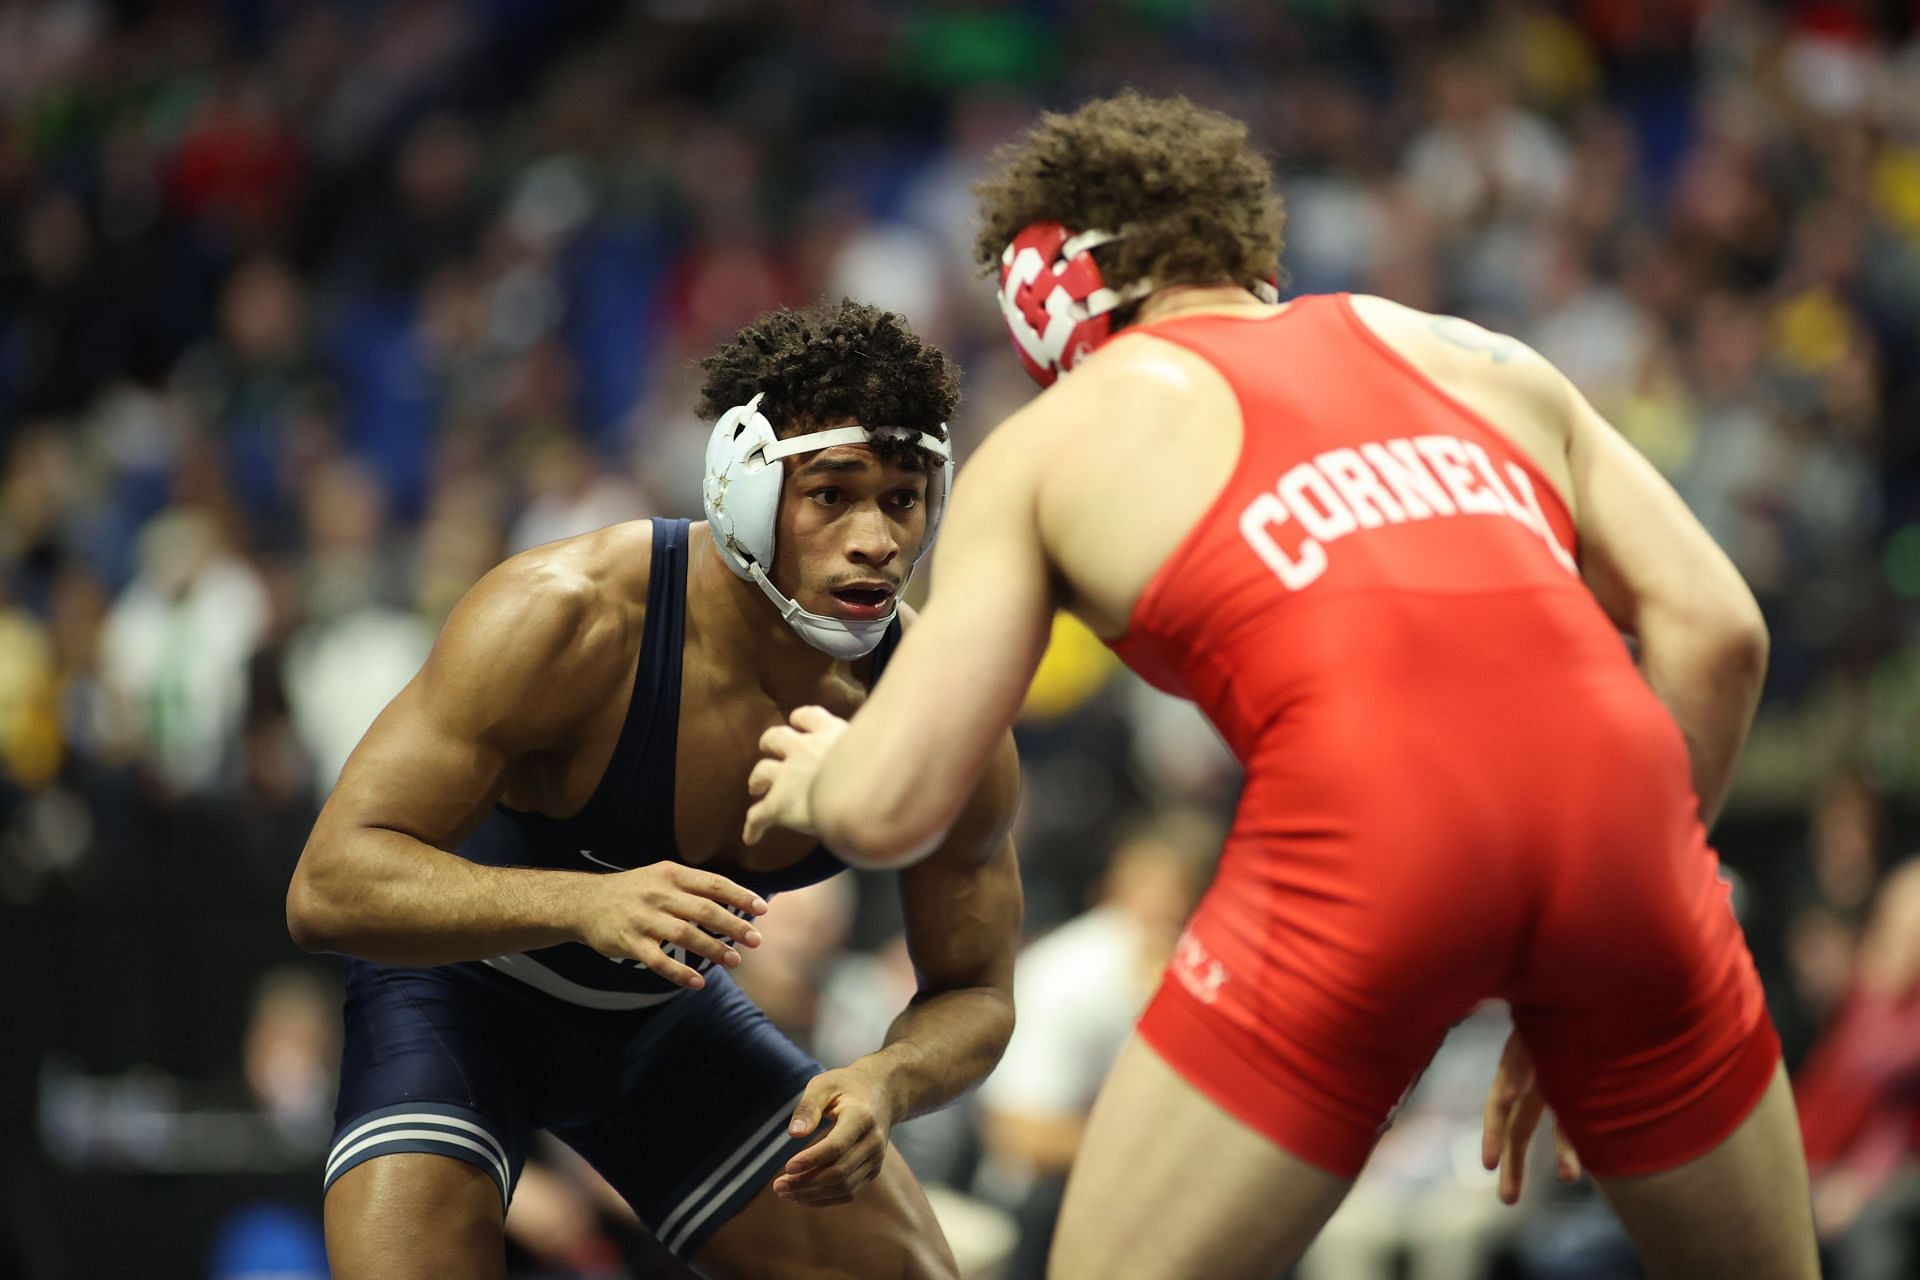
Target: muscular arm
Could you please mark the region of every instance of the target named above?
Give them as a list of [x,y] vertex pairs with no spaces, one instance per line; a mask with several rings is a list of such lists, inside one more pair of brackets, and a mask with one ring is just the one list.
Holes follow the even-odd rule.
[[1756,710],[1767,664],[1768,636],[1758,605],[1736,568],[1654,467],[1616,432],[1568,382],[1561,378],[1570,420],[1569,453],[1584,580],[1613,622],[1638,642],[1639,665],[1649,685],[1676,720],[1686,740],[1702,822],[1711,827],[1726,800],[1738,756]]
[[571,940],[578,893],[593,877],[576,873],[480,866],[447,852],[476,825],[499,796],[510,759],[557,743],[588,711],[575,691],[598,687],[605,674],[593,668],[606,644],[588,628],[615,624],[591,617],[583,585],[536,566],[510,561],[485,577],[454,610],[423,669],[380,715],[349,759],[308,840],[288,891],[287,918],[294,941],[311,950],[332,950],[391,964],[426,965],[481,958]]
[[1049,637],[1054,603],[1034,511],[1032,459],[1014,433],[1003,428],[980,447],[957,485],[936,557],[934,595],[908,632],[882,680],[822,764],[810,790],[810,814],[824,843],[855,865],[876,869],[904,866],[939,841],[960,812],[1016,717]]
[[935,853],[899,874],[908,949],[921,980],[920,991],[890,1026],[882,1048],[854,1065],[880,1073],[897,1121],[944,1106],[984,1078],[1003,1054],[1014,1027],[1012,980],[1022,918],[1022,897],[1016,856],[1009,835],[1019,791],[1018,762],[1010,735],[1002,734],[986,773],[952,832]]

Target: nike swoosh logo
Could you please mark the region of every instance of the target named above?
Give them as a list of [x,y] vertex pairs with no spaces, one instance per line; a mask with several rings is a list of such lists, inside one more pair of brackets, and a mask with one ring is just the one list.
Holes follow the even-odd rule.
[[587,849],[579,850],[580,855],[590,861],[614,871],[625,871],[631,868],[616,865],[596,857]]

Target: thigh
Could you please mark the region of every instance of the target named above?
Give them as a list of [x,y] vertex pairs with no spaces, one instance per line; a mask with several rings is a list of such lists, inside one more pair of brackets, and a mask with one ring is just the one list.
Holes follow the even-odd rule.
[[498,1280],[505,1277],[504,1206],[495,1178],[476,1165],[441,1155],[409,1152],[361,1163],[331,1182],[324,1201],[325,1236],[331,1274],[337,1280],[427,1280],[453,1275]]
[[552,1125],[551,1131],[585,1158],[618,1191],[661,1244],[682,1260],[696,1256],[709,1238],[753,1200],[806,1141],[789,1137],[786,1126],[808,1081],[822,1068],[781,1033],[724,973],[709,972],[707,988],[675,999],[667,1010],[651,1018],[619,1052],[624,1060],[619,1094],[610,1107],[588,1122]]
[[1294,1156],[1224,1110],[1167,1065],[1137,1034],[1123,1051],[1096,1104],[1069,1182],[1052,1252],[1050,1274],[1056,1280],[1184,1280],[1191,1277],[1260,1280],[1279,1275],[1296,1260],[1341,1201],[1352,1182]]
[[819,1207],[784,1201],[767,1184],[713,1233],[693,1258],[697,1271],[716,1280],[803,1280],[844,1276],[887,1277],[891,1280],[953,1280],[959,1271],[925,1194],[896,1148],[890,1148],[879,1175],[847,1204]]
[[1532,1055],[1543,1093],[1587,1168],[1598,1177],[1637,1177],[1678,1168],[1721,1146],[1756,1107],[1774,1075],[1781,1050],[1766,1010],[1765,996],[1713,856],[1696,827],[1688,835],[1664,837],[1650,830],[1642,846],[1609,860],[1593,854],[1555,861],[1556,893],[1541,917],[1521,971],[1508,990],[1515,1026]]
[[362,1166],[397,1155],[430,1155],[470,1165],[486,1177],[503,1211],[524,1160],[529,1135],[522,1042],[529,1037],[516,1007],[480,984],[443,969],[411,970],[356,963],[350,974],[345,1011],[343,1053],[333,1136],[322,1183],[327,1190]]
[[1815,1280],[1819,1273],[1814,1226],[1798,1121],[1784,1070],[1777,1063],[1760,1102],[1722,1143],[1678,1168],[1645,1176],[1600,1178],[1599,1185],[1634,1240],[1650,1280]]

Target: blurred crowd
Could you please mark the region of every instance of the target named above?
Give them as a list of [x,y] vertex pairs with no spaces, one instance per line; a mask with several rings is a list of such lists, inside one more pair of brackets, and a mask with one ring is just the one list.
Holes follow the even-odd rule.
[[[1246,119],[1282,174],[1292,292],[1370,291],[1516,333],[1556,362],[1670,478],[1753,584],[1773,629],[1773,670],[1721,843],[1806,1098],[1836,1276],[1914,1275],[1920,1036],[1912,810],[1920,788],[1920,10],[1900,0],[945,0],[12,0],[0,14],[0,960],[46,981],[16,984],[0,1085],[0,1273],[76,1275],[75,1215],[35,1214],[87,1170],[297,1172],[308,1216],[228,1222],[213,1251],[128,1274],[244,1274],[248,1256],[303,1266],[333,1064],[328,971],[286,942],[278,902],[314,812],[364,726],[417,667],[449,607],[479,574],[512,551],[638,515],[699,515],[695,360],[767,307],[849,295],[899,310],[965,367],[960,452],[1030,394],[970,259],[970,182],[1032,113],[1125,85],[1188,95]],[[1086,1106],[1192,895],[1235,790],[1233,765],[1190,711],[1133,683],[1082,630],[1060,623],[1019,733],[1029,780],[1020,833],[1034,944],[1019,980],[1024,1036],[977,1100],[916,1125],[901,1141],[922,1176],[966,1194],[955,1239],[994,1241],[1005,1275],[1031,1275]],[[1462,1026],[1308,1273],[1430,1275],[1629,1276],[1589,1195],[1542,1190],[1530,1209],[1495,1214],[1490,1183],[1464,1154],[1502,1034],[1496,1011]],[[912,985],[886,881],[864,877],[777,906],[785,943],[742,972],[775,1016],[830,1062],[869,1048]],[[560,1158],[522,1186],[517,1258],[534,1274],[621,1274],[619,1216]]]

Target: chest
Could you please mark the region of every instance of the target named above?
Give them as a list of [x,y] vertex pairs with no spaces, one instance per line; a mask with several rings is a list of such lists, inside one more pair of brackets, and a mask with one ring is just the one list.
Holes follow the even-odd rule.
[[563,749],[520,759],[512,769],[503,801],[508,807],[536,814],[555,825],[553,838],[564,844],[584,842],[618,851],[617,865],[631,866],[665,857],[718,871],[777,872],[802,862],[816,846],[812,837],[778,829],[750,848],[740,838],[750,798],[747,779],[761,757],[759,742],[766,730],[785,723],[793,707],[815,703],[847,717],[865,700],[866,688],[842,670],[771,693],[738,671],[688,653],[681,671],[677,699],[655,689],[650,711],[638,725],[627,722],[627,697],[609,697],[606,711]]
[[785,723],[792,709],[812,702],[847,717],[864,701],[865,689],[849,680],[828,679],[809,690],[776,698],[762,690],[732,687],[690,669],[683,677],[682,700],[674,751],[673,823],[675,843],[682,862],[721,871],[731,868],[754,872],[774,872],[801,862],[817,844],[813,837],[778,829],[750,848],[740,841],[746,812],[753,801],[746,790],[750,773],[761,758],[759,742],[766,730]]

